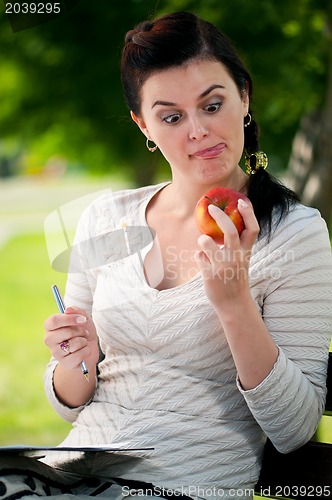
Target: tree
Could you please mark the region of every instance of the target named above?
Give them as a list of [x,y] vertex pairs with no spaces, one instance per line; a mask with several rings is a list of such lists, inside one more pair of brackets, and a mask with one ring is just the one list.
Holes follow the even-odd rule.
[[329,55],[328,77],[326,94],[323,106],[308,113],[303,117],[298,131],[294,139],[292,153],[287,174],[287,180],[289,185],[301,195],[304,203],[318,208],[325,219],[329,224],[331,219],[332,165],[332,7],[330,3],[328,9],[326,9],[325,30]]
[[[145,147],[143,139],[131,120],[123,100],[119,72],[120,53],[125,32],[141,20],[143,3],[138,0],[124,0],[120,9],[117,2],[100,2],[98,6],[86,0],[82,0],[66,15],[45,24],[13,33],[4,12],[0,17],[0,48],[1,52],[0,71],[4,76],[0,83],[0,126],[3,132],[2,137],[18,138],[23,149],[35,149],[41,157],[46,142],[44,161],[50,153],[49,149],[53,147],[53,154],[61,154],[91,171],[108,171],[112,168],[124,168],[137,185],[152,179],[152,168],[151,157]],[[145,15],[153,12],[154,0],[144,1]]]
[[[0,125],[3,137],[16,137],[24,147],[37,151],[39,155],[45,150],[44,156],[60,152],[90,170],[108,171],[113,165],[123,168],[138,186],[154,181],[153,174],[165,166],[157,152],[152,156],[145,148],[143,136],[131,121],[123,100],[119,76],[119,59],[125,32],[141,20],[175,10],[190,10],[218,25],[235,43],[253,75],[255,90],[254,113],[262,129],[261,145],[270,158],[270,172],[285,175],[294,137],[303,117],[317,109],[322,109],[327,87],[328,54],[331,43],[326,34],[326,29],[330,0],[238,0],[180,0],[123,0],[120,7],[117,2],[101,1],[97,3],[81,0],[66,15],[45,24],[15,33],[11,32],[9,23],[4,13],[0,15],[0,70],[3,76],[0,80]],[[323,168],[329,178],[328,168]]]

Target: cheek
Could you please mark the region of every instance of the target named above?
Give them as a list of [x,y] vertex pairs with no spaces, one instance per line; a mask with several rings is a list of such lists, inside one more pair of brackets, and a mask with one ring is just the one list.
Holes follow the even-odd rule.
[[165,140],[160,146],[159,148],[160,152],[165,159],[169,164],[174,165],[178,162],[180,157],[181,157],[181,148],[173,141],[169,144],[165,144]]
[[163,130],[162,132],[155,136],[155,139],[158,144],[160,151],[162,152],[166,159],[172,157],[178,156],[179,152],[179,148],[182,142],[182,135],[179,129],[175,131],[175,127],[170,127],[170,130]]
[[240,143],[244,142],[244,119],[240,111],[236,116],[233,117],[233,129],[235,134]]
[[239,114],[234,115],[229,119],[228,124],[228,128],[233,148],[240,157],[243,151],[244,145],[244,124],[243,119],[240,112]]

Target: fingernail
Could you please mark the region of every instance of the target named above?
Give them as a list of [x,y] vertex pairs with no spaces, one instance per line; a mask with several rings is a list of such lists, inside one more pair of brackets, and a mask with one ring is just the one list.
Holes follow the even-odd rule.
[[210,204],[209,206],[208,204],[208,209],[209,213],[216,214],[221,210],[216,206],[212,204]]
[[244,200],[240,198],[238,201],[238,204],[243,208],[247,208],[248,206],[248,205]]
[[76,323],[81,324],[85,323],[87,321],[86,317],[82,316],[78,316],[76,319]]

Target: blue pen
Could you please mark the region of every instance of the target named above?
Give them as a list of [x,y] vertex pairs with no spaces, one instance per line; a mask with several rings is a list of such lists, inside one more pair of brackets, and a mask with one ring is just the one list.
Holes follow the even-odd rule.
[[[60,313],[64,313],[65,309],[65,305],[62,298],[59,290],[57,286],[56,285],[52,285],[52,291]],[[87,380],[88,382],[89,380],[89,375],[87,367],[84,361],[82,361],[81,364],[81,369],[83,374]]]

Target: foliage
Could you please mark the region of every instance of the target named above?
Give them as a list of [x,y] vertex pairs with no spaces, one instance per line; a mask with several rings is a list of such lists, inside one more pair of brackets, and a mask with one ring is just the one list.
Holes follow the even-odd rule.
[[32,170],[42,169],[48,157],[54,155],[66,157],[71,165],[98,172],[109,170],[112,163],[126,168],[129,176],[143,183],[159,165],[151,164],[152,156],[145,150],[144,139],[132,123],[123,101],[119,78],[119,60],[125,32],[140,21],[153,15],[182,9],[193,11],[218,25],[236,44],[254,75],[256,114],[263,130],[262,145],[269,153],[274,168],[286,166],[291,147],[291,142],[301,117],[307,111],[322,105],[326,91],[328,46],[326,33],[328,0],[296,0],[292,2],[268,0],[153,0],[123,0],[120,7],[118,2],[92,2],[82,0],[66,15],[36,27],[12,33],[4,12],[0,16],[0,49],[2,54],[0,62],[0,124],[3,138],[18,141],[20,150],[28,153]]
[[47,316],[56,311],[51,288],[54,279],[63,289],[66,275],[57,273],[51,269],[46,251],[44,237],[41,233],[35,235],[19,236],[9,241],[0,251],[0,292],[2,305],[0,321],[0,381],[0,444],[58,444],[67,433],[69,426],[58,417],[47,401],[42,384],[43,374],[49,358],[49,351],[43,343],[43,324]]

